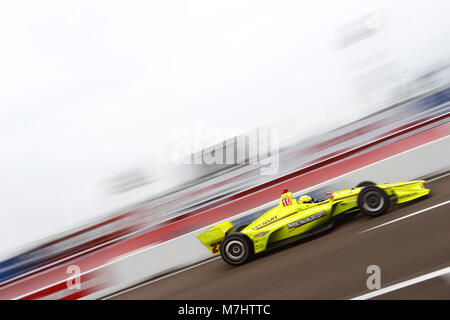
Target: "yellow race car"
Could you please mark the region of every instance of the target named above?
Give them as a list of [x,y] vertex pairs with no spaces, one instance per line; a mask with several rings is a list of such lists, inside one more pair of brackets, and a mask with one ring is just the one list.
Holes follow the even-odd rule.
[[221,254],[224,261],[231,265],[240,265],[248,261],[256,254],[306,237],[331,228],[340,217],[348,217],[360,212],[372,217],[380,216],[386,212],[391,203],[403,203],[429,194],[430,190],[426,188],[424,180],[411,181],[394,183],[378,184],[366,181],[361,183],[355,188],[329,193],[325,199],[315,200],[304,194],[297,201],[287,189],[283,189],[278,206],[266,212],[249,224],[242,226],[236,226],[228,220],[213,226],[196,237],[214,254]]

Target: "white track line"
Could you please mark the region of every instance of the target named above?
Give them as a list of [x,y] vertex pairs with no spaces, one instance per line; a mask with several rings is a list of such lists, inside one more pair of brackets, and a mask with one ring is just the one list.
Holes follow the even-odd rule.
[[433,181],[438,180],[447,176],[450,175],[450,172],[447,173],[442,175],[431,179],[430,180],[426,180],[426,183],[432,182]]
[[447,267],[421,276],[387,287],[382,289],[381,289],[350,299],[351,300],[366,300],[378,296],[400,289],[409,286],[425,281],[429,280],[433,278],[445,275],[450,272],[450,267]]
[[431,210],[436,208],[450,203],[450,199],[446,201],[435,205],[413,213],[385,223],[379,225],[365,230],[358,233],[359,234],[367,232],[381,227],[398,221],[402,220],[421,213]]

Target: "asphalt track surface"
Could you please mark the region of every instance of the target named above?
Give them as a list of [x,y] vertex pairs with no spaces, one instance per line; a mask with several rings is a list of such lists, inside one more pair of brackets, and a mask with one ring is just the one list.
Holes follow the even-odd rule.
[[[110,297],[110,299],[346,299],[359,298],[376,291],[367,289],[368,265],[379,265],[381,278],[381,289],[386,288],[387,292],[370,297],[370,299],[450,299],[450,274],[445,268],[450,267],[450,174],[427,183],[427,187],[431,189],[431,195],[415,202],[391,207],[385,215],[375,218],[370,218],[360,214],[351,220],[336,226],[330,231],[259,256],[248,264],[238,267],[229,266],[219,258],[168,276],[142,284]],[[442,269],[446,272],[425,280],[419,280],[424,276]],[[403,283],[401,287],[394,290],[388,289]]]

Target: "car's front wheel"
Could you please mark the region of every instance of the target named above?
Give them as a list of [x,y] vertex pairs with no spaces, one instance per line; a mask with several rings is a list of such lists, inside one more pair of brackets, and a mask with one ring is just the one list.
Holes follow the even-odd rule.
[[379,216],[385,213],[389,206],[389,199],[385,192],[381,189],[375,186],[368,186],[361,190],[357,198],[358,204],[360,211],[367,215],[372,217]]
[[253,245],[249,238],[245,234],[239,233],[233,233],[227,236],[226,236],[221,245],[220,251],[222,257],[225,262],[229,264],[234,266],[244,264],[252,258],[253,254]]

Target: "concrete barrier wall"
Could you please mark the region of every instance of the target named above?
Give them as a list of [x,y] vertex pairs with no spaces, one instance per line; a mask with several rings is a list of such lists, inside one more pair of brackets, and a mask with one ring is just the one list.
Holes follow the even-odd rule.
[[[104,297],[142,282],[159,276],[212,258],[208,249],[204,247],[195,236],[204,231],[209,227],[205,227],[163,243],[139,250],[114,260],[96,271],[102,270],[110,274],[112,279],[107,287],[84,297],[86,299],[95,299]],[[295,196],[306,193],[311,194],[334,190],[349,188],[364,180],[369,180],[378,183],[403,181],[426,177],[450,170],[450,135],[439,139],[360,168],[304,190],[295,192]],[[277,204],[278,200],[275,200],[246,212],[233,217],[229,220],[244,219],[260,213]]]

